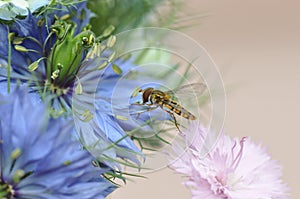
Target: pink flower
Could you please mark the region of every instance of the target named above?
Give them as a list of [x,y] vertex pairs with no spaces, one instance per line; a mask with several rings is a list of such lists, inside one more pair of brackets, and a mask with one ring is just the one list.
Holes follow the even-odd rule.
[[183,184],[191,189],[193,199],[284,199],[288,198],[288,189],[286,185],[281,182],[281,170],[276,161],[272,160],[264,148],[252,142],[249,138],[235,139],[233,140],[226,135],[222,134],[214,148],[204,159],[199,156],[203,143],[205,137],[208,133],[206,129],[200,126],[196,126],[189,130],[186,135],[192,134],[191,132],[195,133],[193,138],[187,136],[187,140],[188,146],[183,154],[183,149],[175,146],[174,150],[180,157],[169,166],[179,173],[186,175],[189,178]]

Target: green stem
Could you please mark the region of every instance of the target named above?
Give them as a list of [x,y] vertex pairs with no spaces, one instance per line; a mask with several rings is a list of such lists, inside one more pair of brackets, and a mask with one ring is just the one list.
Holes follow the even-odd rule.
[[11,67],[11,35],[9,31],[9,27],[7,25],[8,35],[8,53],[7,68],[8,66],[7,73],[7,79],[8,77],[7,84],[7,92],[10,93],[10,83]]

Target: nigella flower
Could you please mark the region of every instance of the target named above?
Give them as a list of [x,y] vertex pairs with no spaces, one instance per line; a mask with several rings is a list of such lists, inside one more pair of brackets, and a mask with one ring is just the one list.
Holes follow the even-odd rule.
[[190,132],[196,132],[194,138],[191,137],[187,138],[188,147],[184,153],[182,149],[176,147],[174,148],[180,157],[169,166],[178,172],[187,176],[188,180],[183,184],[192,189],[192,198],[221,199],[225,198],[232,199],[250,199],[254,198],[271,199],[281,199],[288,198],[287,192],[288,188],[280,179],[281,175],[280,167],[276,161],[272,160],[266,152],[264,148],[252,142],[249,138],[235,139],[233,140],[226,135],[222,134],[215,147],[207,156],[203,158],[199,157],[203,142],[205,137],[209,132],[201,126],[190,128]]
[[[74,45],[73,48],[77,48],[78,43],[82,43],[81,38],[88,34],[93,34],[88,30],[82,31],[87,24],[92,14],[86,7],[85,2],[71,6],[68,10],[59,4],[52,10],[39,15],[31,13],[28,14],[25,19],[21,19],[17,18],[8,24],[0,23],[0,67],[0,74],[2,81],[8,82],[8,92],[10,88],[10,83],[19,82],[30,82],[31,86],[35,88],[35,90],[47,87],[44,91],[49,91],[56,94],[65,92],[68,85],[62,85],[58,86],[52,81],[51,77],[57,76],[58,68],[64,66],[64,72],[70,66],[65,63],[71,62],[76,53],[76,65],[83,57],[82,47],[76,52],[71,50],[70,46]],[[61,47],[66,45],[61,44],[62,40],[69,43],[69,49]],[[63,55],[67,58],[58,65],[56,64],[61,60]],[[74,37],[78,36],[75,41]],[[73,72],[76,66],[73,67]]]
[[[118,162],[114,161],[117,157],[130,160],[138,166],[140,162],[137,156],[142,157],[141,152],[126,133],[126,132],[139,127],[132,125],[128,128],[124,128],[122,124],[128,122],[127,118],[122,118],[122,114],[126,113],[128,106],[128,101],[125,100],[132,94],[133,88],[129,85],[138,85],[138,80],[129,80],[123,81],[123,84],[118,86],[117,83],[122,79],[122,75],[132,72],[131,70],[134,66],[131,61],[120,58],[114,61],[114,66],[118,65],[118,69],[120,74],[116,74],[111,64],[107,66],[105,70],[97,70],[90,72],[89,68],[94,68],[98,66],[98,62],[92,59],[83,62],[82,70],[78,74],[78,80],[74,86],[75,88],[82,87],[82,91],[79,93],[75,91],[73,94],[72,106],[73,110],[73,117],[76,123],[77,129],[84,144],[90,152],[107,165],[111,167],[119,167]],[[123,102],[119,104],[120,101],[115,101],[113,94],[117,87],[122,90],[122,93],[117,92],[116,97]],[[131,165],[128,161],[126,164]]]
[[115,186],[100,176],[105,171],[92,165],[93,158],[82,147],[78,140],[72,134],[72,127],[66,119],[47,119],[47,110],[43,104],[38,104],[34,103],[25,91],[18,89],[8,96],[1,95],[0,102],[0,169],[1,173],[0,178],[0,194],[1,198],[32,199],[42,198],[46,199],[55,198],[80,198],[84,199],[99,198],[103,198],[114,190]]
[[[68,34],[69,38],[68,42],[81,32],[87,24],[90,18],[93,14],[86,8],[86,3],[80,3],[66,9],[59,5],[51,12],[39,15],[31,13],[28,13],[25,19],[21,19],[17,18],[8,24],[0,23],[0,46],[1,50],[0,55],[1,64],[5,66],[10,62],[12,68],[22,79],[20,80],[27,80],[28,76],[32,76],[32,71],[34,71],[40,76],[46,76],[47,65],[52,64],[47,62],[48,57],[55,52],[51,51],[51,49],[57,40],[61,41]],[[55,69],[48,71],[50,76]],[[54,62],[59,59],[53,55]],[[83,33],[90,33],[88,30]],[[72,44],[76,44],[74,39]],[[73,54],[70,59],[75,57]],[[63,51],[66,53],[69,51]],[[27,68],[30,66],[31,64],[31,68]]]
[[[108,104],[99,103],[94,113],[94,97],[99,79],[108,78],[112,76],[103,75],[101,70],[114,60],[114,52],[106,50],[115,43],[115,36],[108,37],[113,30],[113,27],[109,27],[97,38],[90,28],[87,24],[92,14],[86,7],[86,2],[73,5],[67,9],[61,9],[64,7],[59,7],[52,12],[46,12],[40,15],[36,15],[31,13],[24,19],[16,19],[13,23],[8,25],[0,24],[0,35],[6,35],[0,38],[0,64],[5,67],[0,68],[1,83],[0,88],[7,84],[8,91],[18,84],[24,84],[28,86],[31,93],[40,94],[40,99],[51,103],[50,112],[53,117],[59,117],[63,115],[69,117],[74,113],[78,133],[83,136],[82,140],[88,150],[92,144],[97,150],[93,150],[93,154],[99,158],[105,155],[107,161],[103,161],[109,166],[114,167],[116,157],[127,158],[136,163],[138,163],[136,156],[141,154],[139,150],[118,123],[116,119],[116,115],[109,115],[107,111],[102,110]],[[80,110],[76,110],[72,109],[72,99],[74,94],[76,94],[74,102],[76,105],[83,104]],[[106,93],[101,93],[101,98],[110,98]],[[108,38],[107,42],[98,42],[104,38]],[[125,66],[121,66],[116,70],[120,70]],[[129,64],[125,67],[133,66]],[[122,75],[117,74],[119,78]],[[2,88],[1,92],[5,92]]]

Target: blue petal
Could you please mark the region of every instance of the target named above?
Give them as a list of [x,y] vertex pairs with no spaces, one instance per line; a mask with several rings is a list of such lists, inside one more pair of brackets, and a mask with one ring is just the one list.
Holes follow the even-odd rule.
[[[93,158],[88,152],[83,150],[81,145],[77,139],[73,136],[74,132],[72,121],[61,118],[48,120],[45,116],[45,105],[41,103],[34,104],[27,92],[18,89],[8,96],[0,95],[0,136],[2,140],[0,147],[2,179],[7,183],[13,185],[16,193],[16,198],[63,198],[100,198],[104,197],[109,193],[115,189],[115,186],[105,180],[98,176],[106,170],[93,167],[91,163]],[[30,172],[28,176],[17,183],[12,179],[16,170],[23,170],[25,173]],[[17,149],[21,150],[21,154],[13,164],[11,157],[11,153]]]

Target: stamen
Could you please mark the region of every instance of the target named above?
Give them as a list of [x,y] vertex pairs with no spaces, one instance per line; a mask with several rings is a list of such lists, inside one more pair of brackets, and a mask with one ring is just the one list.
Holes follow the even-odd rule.
[[[86,59],[91,59],[95,57],[99,57],[101,53],[101,44],[97,43],[96,42],[88,52],[86,56]],[[106,66],[105,64],[104,68]],[[101,67],[100,69],[102,69]]]
[[114,46],[116,42],[116,36],[115,35],[111,35],[108,39],[106,45],[109,49],[110,48]]
[[64,20],[67,20],[71,18],[71,15],[70,14],[66,14],[62,16],[61,15],[60,20],[66,21]]
[[65,112],[63,109],[61,110],[56,111],[54,108],[50,108],[49,113],[51,116],[51,117],[56,118],[57,118],[63,115]]
[[104,37],[106,37],[112,34],[112,33],[115,29],[116,28],[112,25],[111,25],[107,27],[103,32],[101,36]]
[[[240,141],[240,149],[237,155],[233,161],[232,162],[231,166],[233,169],[234,170],[236,169],[242,157],[243,151],[244,143],[246,139],[246,137],[243,137]],[[236,142],[234,146],[235,148],[236,144]],[[233,152],[233,147],[232,150]]]
[[107,61],[109,62],[113,62],[111,61],[115,58],[116,52],[114,52],[108,57]]
[[127,121],[129,119],[127,117],[119,115],[115,115],[116,119],[123,120],[123,121]]
[[15,192],[12,185],[8,184],[7,184],[4,182],[0,180],[0,195],[1,199],[13,199],[15,194]]
[[99,167],[99,165],[98,161],[93,160],[92,163],[93,166],[95,167]]
[[234,149],[236,146],[236,142],[234,139],[234,144],[232,148],[231,149],[231,158],[232,158],[231,162],[235,161],[234,160]]
[[139,94],[138,93],[142,92],[142,89],[140,87],[136,87],[131,96],[131,97],[135,97]]
[[67,166],[71,164],[72,162],[69,160],[65,161],[63,164],[63,165]]
[[24,170],[19,169],[19,170],[16,171],[13,175],[13,180],[15,183],[19,183],[23,178],[25,175],[25,174]]
[[77,76],[75,76],[77,79],[77,84],[75,88],[75,94],[77,95],[81,95],[83,91],[82,88],[82,86],[80,80]]
[[37,23],[38,28],[39,27],[42,27],[45,23],[45,19],[43,18],[41,19],[39,19]]
[[13,44],[18,45],[22,44],[24,39],[26,38],[18,37],[14,37],[14,39],[12,41]]
[[107,66],[108,64],[107,60],[106,62],[105,60],[98,68],[97,66],[97,70],[101,70]]
[[15,50],[16,50],[20,52],[27,52],[25,53],[29,52],[31,52],[40,53],[37,51],[32,49],[28,49],[25,47],[20,45],[16,45],[14,46]]
[[114,64],[112,66],[113,71],[118,75],[121,75],[122,74],[122,70],[121,69],[118,65]]
[[39,64],[40,61],[46,58],[47,57],[43,57],[35,61],[28,66],[28,70],[32,72],[33,71],[34,71],[38,68]]
[[10,167],[10,171],[12,171],[15,165],[17,159],[21,154],[21,150],[22,149],[19,148],[15,149],[15,150],[11,152],[11,156],[12,162]]
[[86,110],[81,114],[82,118],[83,116],[82,121],[87,122],[88,122],[93,118],[93,114],[89,111],[91,110]]
[[16,160],[21,154],[22,153],[20,148],[15,149],[14,151],[12,151],[11,155],[11,159],[14,160]]

